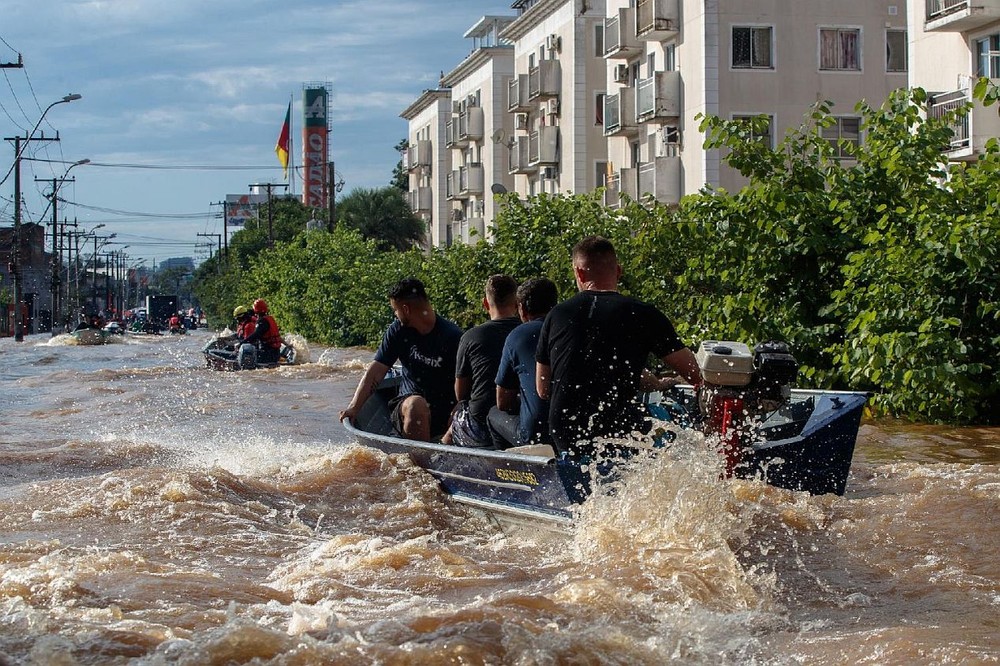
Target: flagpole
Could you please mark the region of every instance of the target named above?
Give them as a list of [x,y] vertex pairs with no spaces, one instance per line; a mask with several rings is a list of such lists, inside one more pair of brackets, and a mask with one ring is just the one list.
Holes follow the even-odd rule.
[[290,111],[293,104],[293,95],[290,93],[289,102],[289,141],[288,139],[289,153],[288,157],[290,168],[287,177],[287,183],[289,187],[289,191],[292,195],[296,194],[294,185],[295,179],[295,170],[294,145],[291,115]]

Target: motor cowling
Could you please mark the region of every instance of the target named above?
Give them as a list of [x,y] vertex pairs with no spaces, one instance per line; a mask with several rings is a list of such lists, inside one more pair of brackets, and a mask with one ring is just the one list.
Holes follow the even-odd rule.
[[785,343],[770,341],[757,344],[752,352],[747,345],[738,342],[709,340],[701,343],[696,355],[703,382],[700,388],[698,398],[705,432],[719,436],[721,445],[720,451],[726,458],[726,476],[731,476],[740,462],[741,452],[751,432],[753,421],[762,415],[775,410],[788,401],[790,394],[790,384],[798,373],[798,364]]

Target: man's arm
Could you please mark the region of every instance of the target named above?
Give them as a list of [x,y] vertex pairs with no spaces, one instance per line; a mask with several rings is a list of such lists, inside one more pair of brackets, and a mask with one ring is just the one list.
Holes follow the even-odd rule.
[[253,343],[261,339],[264,333],[268,331],[270,325],[267,320],[268,319],[262,317],[260,320],[255,323],[255,327],[252,333],[244,339],[244,342]]
[[536,390],[540,398],[544,400],[550,399],[551,385],[550,366],[536,361]]
[[460,376],[455,378],[455,392],[456,400],[461,401],[470,399],[471,395],[472,382],[471,377],[464,377]]
[[653,372],[648,369],[643,369],[641,375],[639,385],[640,390],[647,392],[663,391],[681,382],[679,378],[674,376],[662,377],[657,377]]
[[662,360],[676,371],[693,386],[697,386],[701,384],[702,379],[695,355],[687,346],[663,357]]
[[498,385],[496,388],[496,403],[498,408],[502,411],[513,414],[517,412],[519,400],[519,391],[505,388]]
[[364,375],[357,386],[355,393],[348,407],[341,412],[339,417],[342,422],[346,418],[354,420],[363,405],[374,392],[378,385],[389,371],[390,367],[377,361],[373,361],[368,367]]

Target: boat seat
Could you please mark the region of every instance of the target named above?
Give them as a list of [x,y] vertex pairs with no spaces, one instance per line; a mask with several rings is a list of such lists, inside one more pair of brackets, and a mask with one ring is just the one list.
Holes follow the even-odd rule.
[[550,458],[555,458],[555,452],[552,446],[547,444],[537,444],[535,445],[528,445],[513,447],[503,450],[508,453],[515,453],[523,455],[542,456]]

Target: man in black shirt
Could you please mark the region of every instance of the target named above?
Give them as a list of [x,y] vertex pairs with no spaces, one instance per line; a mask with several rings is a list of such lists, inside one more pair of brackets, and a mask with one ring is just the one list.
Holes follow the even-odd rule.
[[399,281],[390,291],[389,302],[396,317],[385,333],[373,361],[360,381],[351,402],[340,414],[340,419],[349,418],[353,420],[393,365],[398,361],[402,368],[402,378],[398,396],[390,402],[392,421],[398,433],[408,439],[429,441],[445,432],[451,412],[455,404],[452,386],[457,348],[462,332],[456,324],[436,314],[422,283],[413,277]]
[[623,295],[617,292],[621,269],[612,242],[598,236],[591,236],[579,242],[572,251],[573,267],[579,293],[555,307],[544,320],[536,353],[536,383],[539,396],[550,399],[549,422],[550,432],[557,449],[575,456],[595,453],[595,438],[622,438],[649,431],[649,425],[639,398],[640,380],[651,353],[661,359],[692,384],[700,384],[700,374],[694,354],[680,341],[670,320],[654,306]]
[[496,274],[488,278],[485,288],[484,308],[489,312],[490,320],[465,332],[460,341],[457,355],[455,385],[455,395],[459,403],[454,415],[450,433],[443,438],[442,442],[474,447],[493,447],[487,423],[487,419],[490,409],[496,402],[495,380],[505,340],[510,332],[520,324],[516,299],[517,283],[511,276]]

